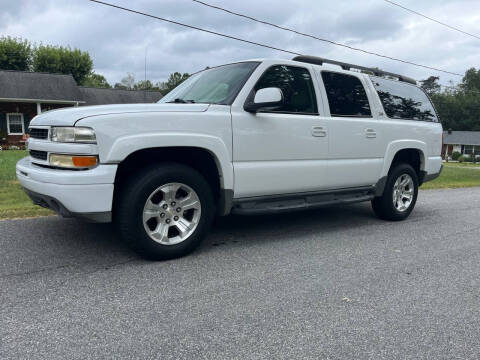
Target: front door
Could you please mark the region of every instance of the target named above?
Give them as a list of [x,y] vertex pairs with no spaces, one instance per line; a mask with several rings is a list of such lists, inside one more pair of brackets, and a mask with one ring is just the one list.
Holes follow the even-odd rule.
[[319,117],[318,95],[318,84],[312,79],[311,66],[270,65],[262,64],[256,73],[258,78],[248,96],[253,97],[256,91],[263,88],[276,87],[282,90],[285,105],[274,110],[254,113],[246,112],[242,104],[232,105],[233,147],[233,161],[235,177],[235,198],[295,193],[312,191],[324,189],[327,177],[328,139],[326,120]]

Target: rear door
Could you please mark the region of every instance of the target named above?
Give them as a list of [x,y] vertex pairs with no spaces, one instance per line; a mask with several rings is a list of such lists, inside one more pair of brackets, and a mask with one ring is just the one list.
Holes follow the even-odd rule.
[[384,126],[385,122],[374,117],[378,111],[373,92],[362,73],[358,76],[354,74],[323,70],[318,72],[319,80],[324,95],[328,100],[329,158],[328,181],[329,188],[343,188],[372,185],[378,181],[383,165],[386,148],[386,143],[384,137]]
[[[233,150],[233,161],[235,177],[234,193],[236,198],[305,192],[325,189],[327,180],[328,142],[326,119],[319,116],[319,111],[323,111],[323,104],[319,104],[317,96],[319,92],[318,85],[314,79],[312,65],[288,65],[268,63],[261,63],[232,106]],[[260,88],[276,87],[281,89],[284,97],[284,106],[278,109],[254,113],[246,112],[243,108],[246,99],[253,96]]]

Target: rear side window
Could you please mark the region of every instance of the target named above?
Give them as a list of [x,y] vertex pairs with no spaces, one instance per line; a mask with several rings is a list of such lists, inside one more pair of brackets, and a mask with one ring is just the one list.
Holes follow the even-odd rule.
[[328,99],[331,116],[344,116],[367,117],[371,117],[371,110],[366,92],[361,82],[357,77],[345,74],[322,71],[322,76]]
[[273,112],[308,114],[318,114],[315,92],[314,87],[310,73],[306,68],[291,66],[278,65],[270,67],[266,70],[258,81],[254,88],[255,92],[263,88],[276,87],[281,89],[284,97],[284,104],[281,109],[277,109]]
[[423,90],[413,85],[407,84],[403,82],[374,77],[370,77],[375,87],[388,117],[398,119],[419,120],[423,121],[438,122],[437,116],[432,104]]

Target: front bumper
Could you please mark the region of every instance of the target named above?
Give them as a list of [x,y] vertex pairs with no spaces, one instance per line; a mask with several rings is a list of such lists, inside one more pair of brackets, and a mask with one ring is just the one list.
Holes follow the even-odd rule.
[[34,203],[51,209],[64,217],[79,217],[99,222],[110,222],[111,218],[115,173],[116,175],[117,165],[100,165],[92,169],[80,171],[45,168],[32,164],[29,157],[19,160],[16,166],[16,175],[21,185]]

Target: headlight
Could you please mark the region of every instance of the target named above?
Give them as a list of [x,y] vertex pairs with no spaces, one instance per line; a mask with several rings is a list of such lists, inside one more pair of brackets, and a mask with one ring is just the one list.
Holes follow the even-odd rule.
[[90,128],[84,127],[51,127],[51,141],[69,143],[85,143],[96,144],[96,138],[94,130]]
[[69,155],[57,154],[50,154],[49,163],[52,166],[61,168],[80,169],[86,169],[94,167],[98,164],[98,156]]

